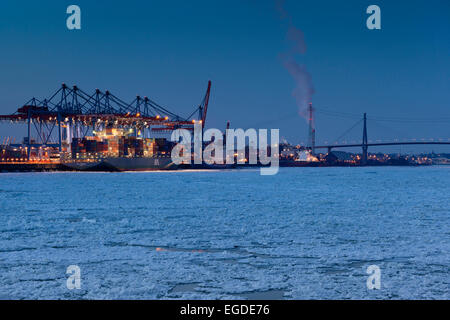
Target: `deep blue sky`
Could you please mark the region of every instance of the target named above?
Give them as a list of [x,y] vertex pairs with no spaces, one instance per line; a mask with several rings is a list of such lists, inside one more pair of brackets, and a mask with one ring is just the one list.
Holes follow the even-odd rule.
[[[62,82],[80,87],[90,92],[96,88],[107,89],[131,102],[137,94],[146,95],[177,113],[187,115],[201,101],[209,79],[214,82],[207,126],[224,128],[227,120],[231,120],[232,127],[257,127],[280,128],[281,136],[295,143],[307,140],[307,124],[300,116],[292,92],[296,83],[283,66],[279,56],[289,48],[286,40],[287,22],[281,19],[273,0],[261,1],[132,1],[22,1],[2,0],[0,4],[0,113],[9,114],[33,96],[44,97],[56,90]],[[304,32],[307,49],[305,56],[297,56],[297,61],[305,65],[311,75],[316,92],[313,97],[313,106],[335,112],[359,115],[365,112],[374,117],[418,119],[441,119],[440,123],[424,122],[389,122],[369,123],[369,139],[393,138],[450,138],[450,0],[406,1],[286,1],[285,8],[292,18],[293,24]],[[357,120],[317,113],[317,141],[334,140]],[[82,31],[69,31],[66,27],[66,7],[71,4],[80,5],[82,12]],[[381,6],[382,30],[367,30],[365,9],[372,3]],[[361,134],[358,129],[346,137],[350,140],[360,138]],[[0,136],[8,135],[7,129],[2,125]]]

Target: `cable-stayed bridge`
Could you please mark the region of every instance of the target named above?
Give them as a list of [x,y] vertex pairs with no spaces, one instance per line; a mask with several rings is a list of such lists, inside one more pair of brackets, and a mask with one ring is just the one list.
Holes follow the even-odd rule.
[[[308,120],[309,124],[308,141],[307,146],[314,155],[316,149],[327,149],[330,153],[333,149],[340,148],[350,148],[361,147],[362,151],[361,164],[367,164],[368,154],[368,147],[387,146],[418,145],[450,145],[450,138],[428,139],[423,138],[421,139],[411,139],[411,141],[397,141],[400,139],[394,139],[394,141],[387,141],[377,140],[374,142],[368,139],[367,116],[365,112],[362,118],[337,139],[335,143],[330,144],[316,145],[315,140],[315,131],[314,118],[313,114],[314,110],[310,103],[309,110],[309,116]],[[361,142],[342,143],[336,142],[362,122],[363,126]],[[413,120],[409,119],[391,119],[391,121],[409,122],[419,122],[424,120],[416,119]],[[448,121],[449,119],[439,119],[442,121]],[[433,122],[439,121],[434,120]],[[387,121],[390,121],[388,118]]]

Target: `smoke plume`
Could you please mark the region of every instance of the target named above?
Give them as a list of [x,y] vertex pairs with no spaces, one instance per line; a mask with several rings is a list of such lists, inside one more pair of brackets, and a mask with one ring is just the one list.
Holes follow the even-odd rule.
[[290,45],[288,51],[280,55],[283,65],[293,78],[296,85],[293,90],[292,94],[296,100],[297,105],[299,109],[299,114],[303,117],[307,119],[307,108],[312,99],[312,96],[315,92],[313,87],[312,78],[305,65],[297,63],[295,59],[295,55],[304,55],[307,49],[304,37],[304,33],[293,25],[292,18],[285,9],[284,0],[276,0],[276,7],[280,14],[280,18],[283,20],[287,20],[288,24],[288,29],[286,34],[286,38]]

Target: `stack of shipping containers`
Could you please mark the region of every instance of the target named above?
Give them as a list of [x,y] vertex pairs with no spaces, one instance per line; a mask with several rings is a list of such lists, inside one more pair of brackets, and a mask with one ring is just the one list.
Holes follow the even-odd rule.
[[127,136],[127,134],[124,130],[118,129],[108,128],[103,131],[95,133],[95,136],[89,136],[82,138],[74,138],[71,143],[72,157],[74,159],[89,159],[107,157],[154,157],[159,151],[164,154],[169,151],[167,144],[167,140],[163,138],[153,139],[155,138],[141,138],[133,136]]

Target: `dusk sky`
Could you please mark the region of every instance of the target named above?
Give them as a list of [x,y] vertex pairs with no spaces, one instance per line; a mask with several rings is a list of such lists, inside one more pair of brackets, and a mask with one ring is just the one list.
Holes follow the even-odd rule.
[[[2,0],[0,4],[0,114],[10,114],[32,97],[44,98],[56,91],[61,84],[76,85],[90,93],[97,88],[110,91],[127,101],[132,101],[136,95],[147,96],[176,113],[187,117],[202,100],[208,80],[212,80],[212,92],[206,126],[223,129],[229,119],[233,128],[280,128],[280,136],[293,143],[307,142],[307,123],[300,115],[293,92],[297,82],[283,65],[283,56],[292,47],[286,36],[290,24],[288,18],[283,19],[273,0],[248,1],[37,1],[29,2]],[[295,27],[304,33],[306,52],[294,56],[295,62],[304,67],[310,75],[315,92],[311,101],[316,108],[317,142],[334,141],[366,113],[378,121],[369,121],[369,139],[404,138],[450,138],[450,0],[408,1],[286,1],[283,8]],[[80,5],[82,29],[70,31],[66,27],[66,7],[72,4]],[[376,3],[381,9],[381,30],[368,30],[366,26],[366,7]],[[348,141],[360,139],[362,133],[358,127],[345,137]],[[11,134],[11,127],[1,125],[0,138]],[[404,147],[401,151],[414,150],[416,147]],[[450,152],[448,148],[433,148]]]

